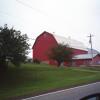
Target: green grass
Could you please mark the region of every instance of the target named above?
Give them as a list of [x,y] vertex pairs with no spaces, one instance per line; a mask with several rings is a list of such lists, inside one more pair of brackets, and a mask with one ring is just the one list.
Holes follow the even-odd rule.
[[7,98],[19,96],[24,95],[38,93],[50,90],[65,88],[69,88],[70,87],[79,85],[89,83],[100,80],[100,69],[99,71],[91,69],[81,68],[62,68],[57,68],[54,66],[52,66],[44,64],[37,65],[33,64],[24,64],[19,68],[15,68],[13,67],[9,68],[9,70],[1,76],[0,83],[0,100],[7,99]]

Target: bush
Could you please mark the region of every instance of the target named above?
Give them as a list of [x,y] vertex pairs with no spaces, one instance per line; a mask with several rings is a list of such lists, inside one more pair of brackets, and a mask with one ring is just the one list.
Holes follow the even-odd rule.
[[33,62],[37,64],[40,64],[40,60],[36,59],[34,59]]
[[34,61],[30,58],[27,58],[25,62],[28,63],[32,63]]

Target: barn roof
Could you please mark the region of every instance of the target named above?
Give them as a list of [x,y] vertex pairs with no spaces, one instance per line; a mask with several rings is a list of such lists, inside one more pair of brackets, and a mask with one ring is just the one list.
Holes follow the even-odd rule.
[[71,48],[79,49],[88,51],[85,45],[81,42],[77,40],[75,40],[70,37],[67,38],[53,34],[54,37],[58,43],[68,44]]
[[[92,59],[92,55],[90,54],[79,54],[81,55],[76,55],[72,58],[75,59]],[[99,54],[93,54],[93,58],[97,56]]]
[[68,45],[72,48],[83,50],[88,51],[86,46],[81,42],[73,39],[69,37],[66,38],[66,37],[61,36],[57,35],[44,31],[43,33],[38,36],[32,48],[33,48],[38,38],[44,34],[49,34],[53,36],[57,42],[58,43],[63,44],[61,43]]
[[[92,52],[95,53],[100,54],[100,52],[94,49],[92,49]],[[91,48],[86,48],[88,49],[88,53],[91,54]]]

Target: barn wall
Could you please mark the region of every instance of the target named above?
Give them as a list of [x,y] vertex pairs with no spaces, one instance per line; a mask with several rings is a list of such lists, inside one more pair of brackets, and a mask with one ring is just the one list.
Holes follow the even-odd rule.
[[87,54],[88,52],[88,51],[76,49],[73,49],[73,53],[74,55],[83,54]]
[[93,58],[93,63],[96,64],[100,64],[100,55],[97,55],[97,56]]
[[92,60],[90,59],[78,59],[73,61],[73,66],[77,66],[84,65],[90,65],[90,64]]
[[45,32],[46,33],[41,34],[37,39],[33,47],[33,59],[37,59],[41,61],[48,61],[49,57],[48,59],[48,53],[49,53],[51,48],[57,45],[57,43],[53,36],[52,35]]
[[74,60],[72,64],[73,66],[77,66],[82,65],[84,64],[84,60]]
[[58,65],[58,63],[57,62],[53,60],[49,60],[49,64],[52,65]]
[[77,60],[76,63],[76,65],[83,65],[84,64],[84,60]]

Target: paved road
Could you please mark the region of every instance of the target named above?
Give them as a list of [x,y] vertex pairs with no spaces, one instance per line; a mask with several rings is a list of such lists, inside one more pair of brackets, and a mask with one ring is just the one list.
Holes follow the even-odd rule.
[[21,100],[79,100],[84,97],[92,94],[99,93],[100,93],[100,82],[95,82],[97,83],[94,83],[86,85],[76,87],[72,88],[59,91],[49,93],[37,96],[24,99]]

